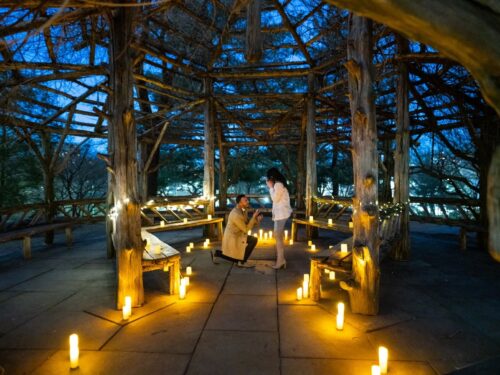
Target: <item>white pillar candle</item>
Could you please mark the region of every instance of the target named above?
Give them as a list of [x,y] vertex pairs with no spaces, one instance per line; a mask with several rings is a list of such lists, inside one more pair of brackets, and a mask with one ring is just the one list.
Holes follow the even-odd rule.
[[248,230],[247,235],[251,236],[249,235],[251,235],[251,230]]
[[311,245],[311,251],[316,251],[316,245],[312,244],[314,245]]
[[335,273],[334,271],[330,271],[329,275],[329,279],[331,280],[335,280]]
[[267,241],[268,237],[268,233],[266,233],[268,232],[264,233],[264,240]]
[[309,248],[312,244],[312,240],[309,240],[308,243]]
[[185,217],[183,220],[184,223],[187,223],[188,221],[187,217],[186,219]]
[[259,238],[262,239],[263,235],[263,229],[259,229]]
[[341,246],[341,252],[343,253],[347,253],[348,251],[348,245],[344,243],[342,243]]
[[186,296],[186,286],[184,282],[181,282],[179,289],[179,299],[184,300]]
[[269,231],[269,239],[272,239],[273,235],[273,232],[271,231]]
[[189,276],[185,276],[183,279],[183,282],[186,287],[190,285],[190,278]]
[[208,244],[210,244],[210,239],[208,238],[204,241]]
[[165,221],[163,220],[161,220],[160,225],[162,227],[166,226],[165,225]]
[[349,228],[353,228],[353,223],[351,220],[349,223]]
[[309,216],[309,222],[311,222],[311,224],[314,220],[313,216]]
[[69,337],[70,351],[69,349],[70,363],[70,368],[73,369],[77,368],[79,365],[79,339],[77,334],[71,334]]
[[284,233],[285,240],[288,240],[288,230],[285,230]]
[[304,280],[303,283],[302,289],[303,291],[303,297],[307,299],[309,296],[309,281]]
[[324,269],[324,273],[327,274],[331,273],[330,272],[330,270],[328,269]]
[[291,245],[295,244],[294,243],[293,239],[290,239],[289,244]]
[[190,253],[191,252],[191,248],[192,247],[188,246],[186,248],[186,253]]
[[209,244],[206,240],[203,245],[204,248],[208,248]]
[[132,309],[131,304],[131,298],[130,296],[126,296],[124,302],[124,304],[122,308],[122,314],[123,320],[127,320],[130,318]]
[[344,324],[344,310],[345,308],[344,303],[341,302],[337,304],[337,308],[336,327],[337,330],[343,330]]
[[371,368],[371,375],[379,375],[381,374],[380,367],[377,365],[372,365]]
[[328,220],[328,225],[331,226],[333,225],[333,221],[330,217]]
[[192,268],[193,267],[190,266],[186,267],[186,275],[188,275],[188,276],[192,275]]
[[256,233],[255,232],[253,236],[256,238],[258,238],[258,234]]
[[190,242],[189,245],[191,248],[194,248],[194,243],[192,242]]
[[303,281],[307,281],[308,283],[310,280],[310,278],[309,273],[308,275],[307,273],[303,275]]
[[210,214],[208,214],[207,217],[208,220],[212,220],[212,215]]
[[296,298],[299,302],[300,301],[302,300],[303,294],[302,287],[298,287],[300,288],[297,288],[296,293]]
[[380,373],[383,374],[387,374],[388,370],[388,350],[386,347],[380,346],[378,349]]

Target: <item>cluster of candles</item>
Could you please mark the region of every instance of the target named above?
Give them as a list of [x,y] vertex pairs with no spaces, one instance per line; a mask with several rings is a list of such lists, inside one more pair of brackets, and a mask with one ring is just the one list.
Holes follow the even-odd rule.
[[316,247],[316,245],[311,242],[313,241],[309,240],[308,243],[309,250],[313,252],[317,250]]
[[309,297],[309,280],[310,282],[309,274],[304,274],[302,285],[302,287],[297,288],[296,293],[296,299],[299,301],[303,299],[304,298],[305,299]]
[[192,268],[193,267],[190,266],[186,267],[186,276],[182,277],[180,283],[179,295],[179,299],[183,300],[186,296],[187,288],[190,284],[190,277],[192,274]]
[[210,239],[206,238],[208,239],[205,239],[203,246],[204,249],[205,247],[205,249],[209,247],[210,243]]

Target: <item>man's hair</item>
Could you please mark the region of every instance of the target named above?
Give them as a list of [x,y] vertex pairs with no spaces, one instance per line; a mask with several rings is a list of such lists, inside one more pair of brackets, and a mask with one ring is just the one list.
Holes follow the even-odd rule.
[[237,196],[236,199],[236,203],[239,204],[242,198],[246,196],[245,194],[241,194]]

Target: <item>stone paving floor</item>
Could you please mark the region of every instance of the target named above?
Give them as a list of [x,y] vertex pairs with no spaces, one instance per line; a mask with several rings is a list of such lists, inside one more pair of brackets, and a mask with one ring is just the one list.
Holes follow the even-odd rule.
[[[445,374],[476,363],[480,364],[457,373],[463,374],[500,374],[500,264],[494,263],[486,253],[478,251],[471,236],[468,252],[459,252],[456,229],[412,223],[412,259],[407,262],[385,261],[382,265],[380,315],[373,317],[356,315],[349,312],[347,295],[338,287],[338,282],[323,281],[323,299],[317,305],[309,300],[295,301],[295,291],[309,267],[304,241],[287,247],[288,269],[276,271],[268,267],[274,260],[271,246],[258,245],[251,259],[257,266],[253,269],[240,269],[229,263],[212,264],[209,252],[198,247],[190,254],[182,254],[182,267],[192,266],[193,274],[186,299],[168,295],[168,277],[160,271],[144,273],[146,304],[133,310],[132,318],[124,324],[120,312],[113,309],[116,282],[114,260],[107,260],[103,224],[86,225],[76,229],[74,248],[66,249],[63,236],[56,236],[56,243],[47,249],[38,238],[33,241],[33,260],[21,260],[21,242],[13,242],[0,246],[0,364],[7,374],[258,374],[370,374],[370,366],[376,363],[378,345],[389,347],[389,374]],[[182,250],[189,241],[203,242],[200,229],[159,234],[160,239]],[[68,337],[72,332],[80,335],[80,368],[69,371]],[[339,300],[346,302],[345,330],[335,330],[336,304]],[[315,243],[321,248],[340,241],[343,235],[325,231]]]

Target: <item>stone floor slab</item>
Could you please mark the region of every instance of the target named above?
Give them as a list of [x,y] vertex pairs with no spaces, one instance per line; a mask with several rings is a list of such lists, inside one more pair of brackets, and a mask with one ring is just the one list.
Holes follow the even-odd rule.
[[80,351],[79,369],[71,371],[69,368],[68,351],[59,351],[48,360],[33,373],[33,375],[66,375],[70,373],[81,375],[133,375],[158,374],[179,375],[184,374],[185,369],[189,360],[189,356],[181,355],[176,355],[161,353],[110,352],[104,351],[99,352],[93,351]]
[[30,374],[43,363],[51,357],[56,351],[54,350],[0,350],[0,366],[4,368],[6,375],[23,375]]
[[348,314],[346,318],[346,323],[343,331],[336,331],[336,317],[317,306],[303,306],[279,305],[279,312],[281,354],[285,357],[359,359],[375,359],[377,355],[376,349],[369,341],[367,335],[350,325]]
[[277,332],[245,332],[217,331],[205,330],[197,347],[187,373],[188,375],[217,374],[223,375],[244,374],[268,375],[280,374],[279,367],[279,342]]
[[222,294],[235,294],[258,295],[276,296],[276,280],[274,275],[265,275],[256,272],[250,273],[236,273],[232,272],[226,283]]
[[70,313],[63,311],[57,311],[48,309],[5,335],[0,337],[0,348],[5,349],[63,349],[67,348],[69,335],[76,332],[80,337],[80,349],[95,350],[99,348],[119,329],[118,325],[83,312],[74,312]]
[[277,325],[276,297],[272,296],[225,295],[224,294],[219,297],[208,322],[207,329],[216,330],[261,331],[277,331]]
[[157,352],[173,354],[187,354],[192,353],[204,327],[211,309],[211,304],[193,303],[185,301],[181,301],[172,304],[164,309],[132,322],[121,329],[107,344],[103,350],[116,351],[147,352]]

